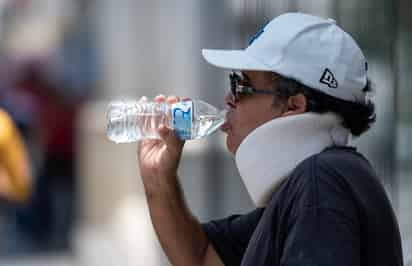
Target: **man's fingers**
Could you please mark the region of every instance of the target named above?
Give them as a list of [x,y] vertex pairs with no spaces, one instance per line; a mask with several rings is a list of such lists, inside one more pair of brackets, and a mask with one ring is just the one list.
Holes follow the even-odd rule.
[[166,98],[164,95],[160,94],[161,95],[157,95],[154,99],[155,102],[163,102],[167,99]]
[[[165,102],[165,100],[168,104],[172,104],[180,101],[181,99],[178,97],[173,95],[169,96],[166,98],[164,95],[160,94],[161,95],[157,95],[154,99],[155,102]],[[139,100],[142,101],[147,101],[147,97],[143,97]],[[188,100],[190,98],[186,97],[185,96],[184,100]]]
[[158,129],[158,133],[161,138],[161,139],[165,141],[165,138],[166,140],[168,134],[169,134],[170,129],[169,129],[165,126],[164,125],[160,125]]
[[[184,141],[183,141],[178,138],[173,130],[164,125],[160,125],[157,131],[160,137],[162,142],[164,142],[167,146],[169,148],[173,150],[180,151],[184,144]],[[161,102],[165,102],[168,104],[172,104],[180,101],[181,99],[179,97],[172,95],[166,98],[165,96],[160,94],[160,95],[155,96],[154,101],[159,103]],[[147,141],[151,144],[146,143],[146,141],[142,140],[138,145],[138,150],[140,153],[140,150],[148,145],[153,144],[153,140],[149,140]],[[142,101],[148,101],[147,97],[143,97],[139,100]],[[185,100],[189,99],[186,96]]]
[[182,148],[184,144],[184,141],[183,141],[178,138],[173,130],[163,125],[161,125],[158,130],[158,133],[161,138],[166,144],[169,147],[167,148],[171,148],[174,150],[178,150]]
[[169,96],[166,101],[168,104],[172,104],[180,101],[180,98],[176,96],[172,96],[174,95],[170,96]]

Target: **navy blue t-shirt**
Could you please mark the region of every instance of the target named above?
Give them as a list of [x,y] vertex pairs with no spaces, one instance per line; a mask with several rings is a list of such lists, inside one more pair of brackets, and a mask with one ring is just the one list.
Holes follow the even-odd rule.
[[353,148],[343,147],[332,147],[303,161],[274,194],[266,208],[259,208],[245,215],[237,215],[203,224],[205,232],[225,265],[239,265],[256,266],[263,265],[286,266],[399,266],[403,264],[400,234],[396,218],[386,194],[374,171],[367,160]]

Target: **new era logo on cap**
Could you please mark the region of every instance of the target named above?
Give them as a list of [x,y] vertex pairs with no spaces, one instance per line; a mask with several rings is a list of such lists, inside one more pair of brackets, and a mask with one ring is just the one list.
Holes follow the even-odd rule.
[[338,83],[333,74],[328,68],[326,68],[322,75],[321,79],[320,80],[321,83],[325,84],[330,88],[336,88],[338,87]]

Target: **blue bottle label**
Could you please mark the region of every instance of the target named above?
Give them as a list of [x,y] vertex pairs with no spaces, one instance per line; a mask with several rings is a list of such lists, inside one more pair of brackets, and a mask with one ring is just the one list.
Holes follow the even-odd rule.
[[182,140],[191,139],[192,135],[192,131],[193,109],[193,102],[191,101],[183,101],[173,104],[172,105],[171,109],[172,113],[172,117],[173,127],[175,131],[177,136]]

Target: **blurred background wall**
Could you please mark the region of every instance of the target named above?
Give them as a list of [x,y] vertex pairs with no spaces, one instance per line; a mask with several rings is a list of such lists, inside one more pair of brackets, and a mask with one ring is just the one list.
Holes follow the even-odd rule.
[[[223,108],[223,97],[228,86],[227,73],[206,64],[200,53],[201,48],[220,48],[235,49],[244,48],[250,38],[260,26],[275,16],[287,11],[300,11],[334,19],[357,40],[368,58],[370,78],[373,82],[378,121],[368,133],[355,141],[356,146],[369,158],[378,172],[391,200],[399,220],[407,263],[412,264],[412,213],[410,205],[412,201],[412,108],[409,104],[412,94],[411,84],[412,80],[412,3],[407,0],[346,0],[261,0],[253,1],[239,0],[211,1],[189,0],[174,1],[98,0],[0,0],[0,71],[1,79],[0,106],[10,112],[24,134],[32,159],[35,171],[35,198],[26,206],[5,206],[2,211],[0,226],[6,237],[1,243],[5,265],[89,265],[169,265],[161,251],[151,226],[136,162],[136,144],[115,145],[105,138],[105,108],[110,99],[138,98],[144,95],[152,97],[160,93],[187,96],[204,100]],[[187,143],[180,170],[180,175],[188,202],[194,213],[202,222],[231,214],[248,212],[253,206],[236,170],[233,159],[225,149],[223,134],[218,133],[203,140]]]

